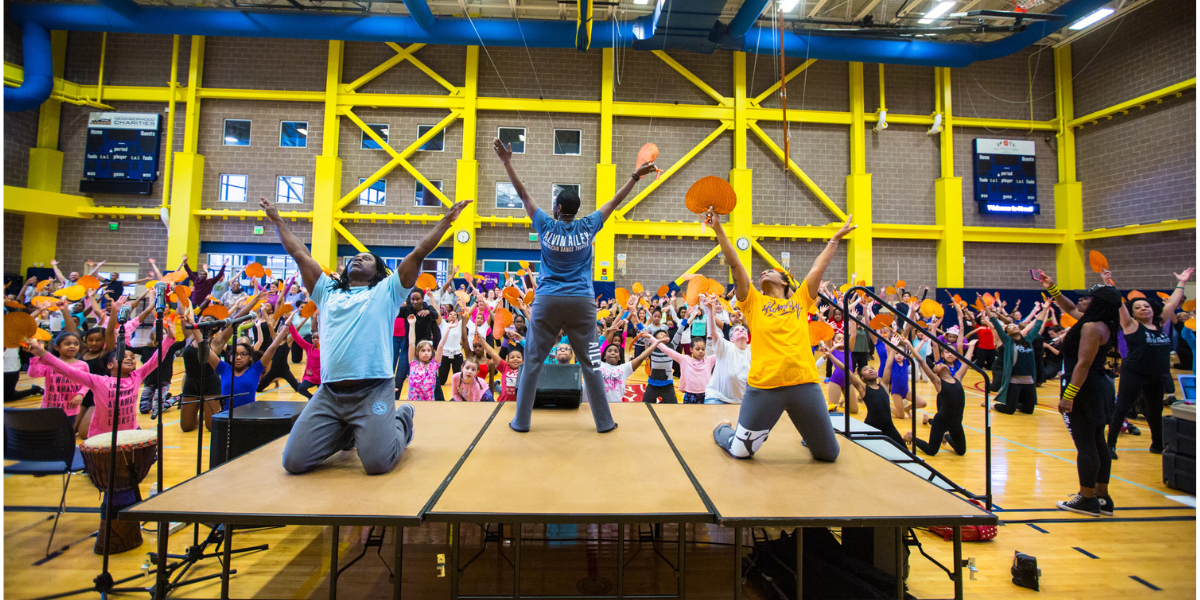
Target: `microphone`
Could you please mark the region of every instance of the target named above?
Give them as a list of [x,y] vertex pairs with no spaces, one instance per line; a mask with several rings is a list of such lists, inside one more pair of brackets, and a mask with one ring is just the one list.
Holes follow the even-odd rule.
[[117,320],[118,320],[118,324],[123,325],[129,320],[131,314],[132,308],[130,305],[126,304],[119,309]]
[[257,311],[252,311],[246,315],[236,318],[228,318],[220,320],[206,321],[184,326],[185,330],[202,330],[215,329],[219,330],[231,326],[237,325],[248,320],[256,319],[258,315]]
[[166,308],[167,284],[163,282],[158,282],[155,287],[155,301],[156,315],[161,318]]

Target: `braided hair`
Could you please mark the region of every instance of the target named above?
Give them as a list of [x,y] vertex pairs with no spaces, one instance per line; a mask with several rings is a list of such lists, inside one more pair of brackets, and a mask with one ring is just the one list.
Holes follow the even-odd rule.
[[1091,302],[1082,316],[1071,328],[1064,339],[1062,346],[1064,352],[1071,355],[1077,355],[1083,326],[1087,323],[1098,322],[1106,324],[1110,331],[1110,335],[1114,336],[1119,329],[1121,297],[1115,288],[1105,285],[1098,285],[1088,289],[1086,294],[1092,298]]
[[[368,283],[368,288],[371,288],[378,283],[386,278],[390,273],[383,258],[373,252],[366,252],[374,258],[375,266],[375,271]],[[350,292],[350,281],[349,268],[345,268],[339,277],[333,280],[330,284],[330,289]]]

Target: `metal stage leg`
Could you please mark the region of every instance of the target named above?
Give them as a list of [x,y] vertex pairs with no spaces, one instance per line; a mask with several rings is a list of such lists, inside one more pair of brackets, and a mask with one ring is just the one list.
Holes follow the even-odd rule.
[[804,572],[803,565],[803,547],[804,527],[798,527],[795,529],[796,559],[796,581],[795,596],[796,600],[803,600],[803,576]]
[[169,560],[168,553],[168,548],[170,524],[165,524],[160,522],[158,525],[157,540],[157,564],[155,564],[155,570],[156,579],[153,598],[156,600],[165,600],[166,596],[166,590],[169,580],[169,574],[167,571],[166,566]]
[[228,524],[224,524],[224,531],[225,543],[223,548],[222,583],[222,600],[229,600],[229,591],[230,577],[232,573],[231,569],[233,532],[232,527]]
[[331,527],[331,536],[332,540],[331,544],[329,588],[329,596],[330,600],[336,600],[337,595],[338,569],[340,526],[335,525]]
[[742,539],[743,529],[740,527],[734,527],[735,534],[734,547],[734,569],[733,573],[734,577],[734,600],[741,600],[742,596],[742,576],[741,571]]
[[403,556],[404,527],[397,525],[395,535],[394,562],[394,585],[393,600],[401,600]]
[[964,600],[964,584],[962,574],[962,545],[961,526],[953,526],[953,542],[954,546],[953,553],[953,578],[955,585],[955,600]]
[[678,595],[679,600],[685,600],[686,596],[686,570],[685,553],[687,533],[686,528],[684,523],[678,523],[678,555],[677,559],[678,571],[677,577]]
[[513,599],[520,599],[521,583],[522,536],[523,532],[521,523],[514,523],[515,560],[514,571],[514,586]]
[[905,600],[905,579],[904,574],[906,558],[905,533],[905,528],[899,527],[895,528],[896,533],[895,550],[896,596],[898,600]]
[[623,598],[624,572],[624,568],[625,524],[622,523],[618,525],[617,563],[618,561],[617,586],[616,592],[618,598]]
[[459,542],[458,538],[460,523],[449,523],[448,526],[450,574],[451,578],[451,600],[458,600],[459,594]]

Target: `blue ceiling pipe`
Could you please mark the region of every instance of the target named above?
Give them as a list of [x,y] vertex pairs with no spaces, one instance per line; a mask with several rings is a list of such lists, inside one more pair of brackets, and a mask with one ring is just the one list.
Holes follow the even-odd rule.
[[754,26],[772,0],[744,0],[729,25],[729,35],[734,38],[742,38]]
[[428,5],[427,0],[402,0],[410,15],[422,30],[429,31],[433,28],[436,19]]
[[22,27],[24,66],[23,82],[18,88],[4,88],[4,111],[15,112],[36,109],[48,98],[53,88],[53,66],[49,31],[37,23],[27,22]]

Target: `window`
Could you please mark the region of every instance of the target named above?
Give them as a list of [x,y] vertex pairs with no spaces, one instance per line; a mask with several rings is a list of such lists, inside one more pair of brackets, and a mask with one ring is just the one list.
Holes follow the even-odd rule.
[[247,182],[248,178],[246,175],[230,174],[220,174],[219,195],[219,201],[224,202],[245,202],[247,197]]
[[302,203],[304,192],[304,177],[300,176],[279,176],[277,180],[277,203]]
[[[385,142],[389,142],[389,126],[386,124],[368,124],[368,127]],[[382,147],[371,138],[366,131],[363,131],[361,137],[361,149],[382,149]]]
[[[225,272],[226,279],[240,276],[238,280],[243,285],[243,291],[250,294],[254,294],[252,279],[243,275],[243,270],[247,264],[256,262],[271,270],[270,280],[279,279],[285,280],[299,273],[298,266],[289,255],[254,255],[209,253],[207,259],[210,277],[215,277],[226,260],[231,261]],[[215,296],[221,296],[215,292]],[[218,286],[218,290],[223,288]]]
[[230,146],[249,146],[250,142],[251,120],[246,120],[224,119],[224,130],[223,145]]
[[[417,181],[415,188],[415,206],[437,207],[441,206],[441,201],[434,193],[427,193],[423,185]],[[431,180],[430,183],[440,191],[442,188],[442,180]]]
[[510,149],[515,154],[525,154],[526,131],[525,128],[508,128],[502,127],[498,129],[498,137],[507,147],[511,144]]
[[[502,273],[506,271],[514,275],[525,268],[521,266],[520,261],[489,260],[482,261],[483,267],[482,271],[490,273]],[[530,266],[528,270],[535,272],[540,271],[540,262],[536,261],[526,261]]]
[[554,129],[554,155],[573,155],[577,156],[581,154],[581,130],[563,129]]
[[578,198],[580,194],[581,188],[581,184],[561,183],[554,183],[552,186],[552,199],[551,197],[552,205],[556,201],[559,195],[563,191],[570,190],[574,192]]
[[524,205],[511,182],[496,182],[496,191],[495,195],[496,203],[496,208],[511,209],[523,209]]
[[[418,149],[422,151],[435,151],[439,152],[444,150],[444,139],[445,129],[442,129],[428,141]],[[432,125],[418,125],[418,137],[423,136],[435,127]]]
[[[381,206],[385,205],[386,197],[386,180],[380,179],[364,190],[359,195],[359,205],[368,205]],[[366,181],[365,177],[358,180],[360,185]]]
[[308,123],[297,121],[281,121],[280,146],[285,147],[306,148],[307,144]]

